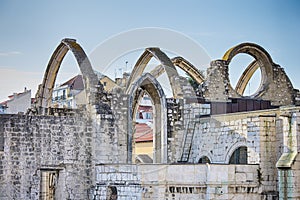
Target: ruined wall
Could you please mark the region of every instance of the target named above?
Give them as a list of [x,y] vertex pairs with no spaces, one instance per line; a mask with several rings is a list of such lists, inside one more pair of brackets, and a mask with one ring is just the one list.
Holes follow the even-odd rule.
[[[273,64],[271,68],[272,72],[272,76],[269,74],[262,77],[266,82],[259,91],[250,97],[256,99],[270,100],[272,105],[275,106],[291,105],[295,104],[296,91],[294,89],[291,82],[285,72],[283,68],[278,65]],[[230,83],[229,74],[229,67],[227,62],[223,60],[216,60],[212,61],[210,66],[207,70],[207,76],[205,80],[202,84],[202,94],[207,100],[212,101],[221,101],[225,102],[228,101],[228,98],[243,98],[232,87]]]
[[100,163],[127,163],[127,130],[128,126],[127,122],[128,108],[128,96],[119,88],[114,90],[116,91],[108,95],[109,103],[109,107],[101,108],[110,112],[99,114],[95,114],[94,116],[95,130],[96,128],[95,139],[95,162],[99,164]]
[[278,174],[279,180],[278,184],[279,190],[279,199],[300,199],[300,190],[299,186],[300,182],[300,157],[299,153],[300,147],[300,136],[299,132],[300,122],[300,116],[298,112],[287,112],[280,116],[282,126],[280,130],[282,131],[281,138],[282,143],[281,148],[281,152],[280,156],[276,165],[278,169]]
[[[272,199],[284,194],[279,190],[290,191],[291,197],[296,198],[298,193],[294,186],[299,183],[299,157],[288,171],[277,171],[275,165],[281,153],[278,149],[288,149],[288,136],[282,137],[288,134],[291,120],[284,120],[279,113],[286,113],[277,109],[225,115],[215,115],[208,117],[198,117],[203,113],[207,113],[207,108],[200,106],[202,104],[186,104],[182,106],[182,113],[187,121],[195,123],[194,133],[189,160],[192,163],[197,163],[201,156],[206,156],[214,163],[219,163],[219,165],[183,164],[163,165],[159,164],[151,165],[145,165],[111,164],[115,163],[126,163],[126,152],[122,152],[126,146],[126,133],[120,131],[124,126],[124,121],[111,119],[117,119],[116,113],[120,113],[119,119],[125,119],[126,113],[122,104],[127,102],[126,96],[121,94],[109,97],[117,106],[112,115],[108,114],[97,115],[97,120],[92,121],[82,115],[54,117],[50,116],[1,115],[1,132],[4,136],[4,147],[0,164],[1,199],[39,199],[43,172],[58,172],[57,189],[54,195],[60,199],[106,199],[108,189],[111,193],[117,191],[118,197],[122,198],[151,199],[178,199],[182,198],[199,199],[241,199],[256,199],[262,197]],[[227,165],[230,156],[235,149],[245,144],[248,148],[248,163],[254,165]],[[298,141],[298,118],[294,117],[293,133]],[[171,148],[176,148],[179,156],[182,152],[182,142],[172,143]],[[298,152],[298,142],[293,142],[292,147]],[[188,123],[183,122],[180,126],[184,124],[188,127]],[[97,142],[95,138],[103,140]],[[96,134],[102,134],[101,138]]]
[[54,196],[59,199],[87,199],[87,192],[92,184],[93,180],[93,145],[92,141],[93,135],[93,129],[88,120],[78,116],[67,116],[63,117],[45,116],[11,115],[0,115],[0,120],[3,125],[4,143],[5,146],[3,151],[0,166],[4,170],[0,170],[0,199],[39,199],[40,193],[41,173],[44,171],[57,171],[58,175],[56,185],[57,191]]
[[[231,87],[228,75],[228,66],[230,59],[238,53],[250,53],[239,49],[226,59],[213,61],[207,71],[207,76],[200,88],[203,102],[189,102],[196,97],[194,90],[185,78],[179,76],[170,59],[157,48],[148,48],[139,60],[131,77],[120,79],[120,84],[107,93],[98,81],[84,52],[75,40],[66,39],[58,46],[51,59],[47,68],[44,79],[37,96],[38,102],[35,113],[32,109],[31,114],[52,114],[49,105],[56,75],[64,56],[69,50],[73,51],[84,77],[87,102],[84,111],[70,111],[74,114],[64,112],[57,114],[62,116],[0,115],[0,199],[40,199],[41,195],[50,195],[58,199],[151,199],[254,199],[299,198],[300,171],[299,160],[300,143],[299,128],[300,121],[299,108],[285,108],[219,115],[211,115],[208,101],[217,102],[230,102],[229,98],[243,98]],[[157,164],[137,165],[130,165],[132,160],[134,111],[139,95],[143,94],[142,90],[146,91],[154,101],[155,115],[154,154]],[[294,103],[295,91],[282,68],[273,63],[266,52],[261,49],[263,55],[258,59],[260,52],[252,49],[251,56],[268,64],[264,72],[262,92],[252,98],[270,100],[273,105],[289,105]],[[165,95],[155,75],[143,72],[146,65],[152,56],[162,62],[171,84],[174,99],[165,100]],[[231,157],[239,147],[247,147],[246,161],[249,165],[229,164]],[[212,164],[197,164],[204,155]],[[247,48],[249,44],[241,44]],[[258,46],[252,44],[252,48]]]
[[159,165],[117,165],[109,164],[96,167],[96,185],[94,191],[91,196],[91,199],[106,199],[110,194],[110,188],[115,187],[118,199],[164,199],[168,200],[191,199],[260,199],[259,188],[259,184],[257,176],[258,165],[241,165],[237,166],[231,165],[166,165],[163,164]]
[[228,66],[227,66],[225,61],[221,60],[216,60],[211,62],[210,66],[207,70],[207,77],[202,87],[203,87],[203,95],[207,100],[212,101],[220,101],[224,102],[228,101],[228,97],[230,97],[235,98],[240,97],[232,88],[230,84],[229,75],[229,71]]
[[291,82],[286,74],[284,70],[281,66],[274,64],[273,67],[273,79],[269,81],[271,81],[270,85],[266,88],[266,92],[260,96],[261,98],[267,100],[271,100],[273,106],[274,105],[293,105],[295,104],[295,100],[296,92],[293,87]]
[[[277,183],[278,179],[277,174],[276,163],[281,154],[279,150],[282,146],[282,142],[280,129],[276,130],[276,123],[280,123],[280,121],[276,121],[276,114],[279,114],[278,110],[269,110],[271,111],[245,113],[241,113],[222,115],[217,115],[209,117],[198,118],[194,118],[195,127],[189,160],[192,163],[198,163],[200,158],[205,157],[209,158],[211,163],[221,163],[228,164],[230,158],[236,149],[243,146],[247,147],[247,164],[259,164],[259,172],[260,192],[267,197],[278,197],[278,188]],[[194,105],[193,108],[197,108]]]

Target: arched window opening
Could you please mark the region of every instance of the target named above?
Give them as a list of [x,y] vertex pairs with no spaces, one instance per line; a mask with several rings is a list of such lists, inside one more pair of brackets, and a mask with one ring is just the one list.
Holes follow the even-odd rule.
[[[128,128],[128,135],[127,139],[128,145],[128,154],[127,161],[130,163],[134,162],[137,153],[135,147],[136,139],[137,125],[139,121],[136,118],[140,116],[139,111],[139,104],[141,100],[145,97],[151,99],[153,115],[150,112],[148,116],[152,116],[152,122],[145,123],[143,128],[152,129],[152,136],[153,146],[152,144],[153,163],[167,163],[167,148],[166,121],[166,114],[163,109],[166,108],[166,98],[163,90],[161,86],[157,80],[151,74],[147,73],[139,78],[132,86],[128,92],[130,98],[128,102],[129,110],[129,115],[128,115],[130,122]],[[142,123],[146,119],[140,119]],[[149,129],[146,133],[150,133]]]
[[201,157],[198,162],[198,163],[202,164],[206,164],[206,163],[210,164],[211,163],[210,159],[206,156]]
[[249,163],[247,161],[247,147],[243,146],[241,147],[240,147],[234,151],[230,158],[229,164],[245,164]]
[[145,155],[150,158],[152,164],[153,156],[153,138],[154,140],[153,133],[153,111],[154,113],[153,107],[152,100],[148,93],[144,92],[144,93],[140,99],[136,106],[136,116],[134,126],[134,131],[135,129],[133,140],[134,138],[133,145],[133,158],[132,156],[133,162],[139,161],[136,158],[140,156]]

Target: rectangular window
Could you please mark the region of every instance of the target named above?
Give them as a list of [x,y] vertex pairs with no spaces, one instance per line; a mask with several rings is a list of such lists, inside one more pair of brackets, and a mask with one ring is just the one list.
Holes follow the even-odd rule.
[[66,91],[64,89],[63,92],[62,99],[66,99]]

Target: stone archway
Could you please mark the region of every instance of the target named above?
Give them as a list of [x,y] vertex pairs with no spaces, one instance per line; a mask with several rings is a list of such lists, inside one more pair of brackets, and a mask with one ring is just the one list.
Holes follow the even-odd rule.
[[[243,43],[229,49],[224,55],[222,59],[223,60],[225,61],[227,66],[229,65],[234,56],[241,53],[245,53],[251,56],[256,60],[250,64],[240,78],[235,91],[240,95],[242,96],[242,94],[246,88],[247,84],[257,69],[260,68],[261,72],[261,83],[259,87],[259,88],[255,94],[253,94],[253,97],[257,97],[261,96],[264,92],[265,89],[272,83],[273,79],[273,66],[274,64],[271,57],[267,51],[265,49],[258,45],[253,43]],[[230,87],[232,88],[231,84]]]
[[132,162],[133,137],[133,124],[134,120],[133,119],[135,115],[135,109],[138,103],[138,101],[143,91],[147,92],[151,98],[153,102],[152,103],[154,108],[153,125],[154,142],[153,163],[167,163],[167,125],[166,120],[167,122],[166,111],[167,107],[166,98],[162,88],[157,80],[151,75],[152,74],[147,73],[143,75],[132,84],[132,86],[128,92],[129,99],[128,102],[128,120],[127,153],[127,162],[130,163]]
[[[175,57],[171,59],[171,60],[174,66],[177,66],[185,72],[198,83],[202,83],[205,79],[203,76],[196,67],[186,60],[185,58],[181,57]],[[153,76],[157,78],[158,77],[163,73],[165,72],[164,66],[160,65],[158,66],[150,72]]]
[[51,57],[44,75],[43,81],[38,90],[36,97],[37,100],[36,105],[39,114],[45,114],[47,109],[49,108],[51,103],[52,93],[57,75],[63,59],[69,50],[71,50],[75,57],[79,66],[81,72],[83,76],[85,88],[89,104],[95,104],[95,98],[92,98],[93,95],[92,92],[95,92],[95,88],[98,83],[97,77],[93,70],[90,62],[87,56],[81,46],[77,43],[75,39],[71,39],[65,38],[61,42],[55,50]]
[[147,48],[144,52],[140,57],[135,66],[128,81],[126,89],[127,93],[131,90],[131,86],[143,73],[148,63],[151,59],[153,57],[155,57],[160,62],[163,67],[165,72],[166,72],[171,85],[174,98],[182,98],[182,89],[180,85],[179,86],[177,82],[179,78],[179,75],[177,71],[172,62],[167,55],[158,48]]
[[180,68],[188,74],[199,84],[203,82],[205,78],[203,76],[197,68],[184,58],[182,57],[175,57],[171,59],[171,60],[174,65],[179,67]]
[[254,61],[250,63],[241,76],[238,81],[235,88],[236,92],[240,95],[243,96],[245,90],[250,80],[258,68],[260,68],[259,64],[255,59]]

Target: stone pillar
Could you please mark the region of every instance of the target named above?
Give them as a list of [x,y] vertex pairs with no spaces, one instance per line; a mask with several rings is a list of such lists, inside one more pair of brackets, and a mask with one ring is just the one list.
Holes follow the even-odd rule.
[[279,197],[281,199],[300,199],[300,190],[299,186],[300,182],[300,163],[299,146],[300,148],[299,133],[300,129],[299,128],[300,115],[297,111],[297,113],[288,114],[288,115],[281,116],[283,128],[282,141],[283,139],[283,152],[276,165],[278,169],[278,175],[279,179],[278,183]]
[[236,98],[240,96],[231,88],[228,71],[228,66],[226,62],[227,61],[220,60],[216,60],[211,62],[211,66],[207,69],[207,76],[206,80],[204,84],[205,89],[204,93],[204,97],[208,100],[213,101],[227,101],[229,96],[230,97]]
[[261,184],[261,192],[263,196],[267,199],[275,197],[275,199],[278,195],[277,186],[276,188],[277,183],[277,179],[276,158],[277,158],[276,151],[276,124],[275,115],[273,116],[260,116],[260,153],[260,169],[258,172],[259,183]]

